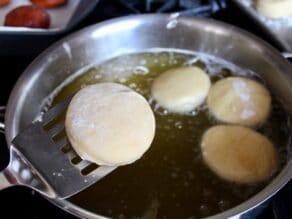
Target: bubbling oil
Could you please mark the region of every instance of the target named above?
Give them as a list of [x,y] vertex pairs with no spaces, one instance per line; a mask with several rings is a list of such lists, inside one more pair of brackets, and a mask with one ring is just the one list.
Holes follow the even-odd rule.
[[[222,78],[234,75],[245,76],[260,80],[257,75],[249,71],[243,70],[225,61],[201,54],[194,54],[168,51],[162,52],[147,52],[120,56],[87,70],[62,88],[53,99],[53,104],[62,100],[67,96],[90,84],[108,81],[112,81],[126,85],[143,95],[149,102],[155,114],[157,127],[154,140],[150,148],[141,159],[132,164],[120,167],[112,173],[81,193],[68,200],[81,207],[98,214],[113,218],[171,219],[206,217],[226,210],[237,205],[251,197],[267,185],[268,181],[250,185],[240,185],[220,179],[204,164],[200,149],[200,140],[205,130],[219,123],[209,115],[205,104],[187,114],[182,115],[169,112],[158,105],[153,99],[150,92],[152,82],[158,75],[167,70],[178,67],[188,65],[198,66],[207,72],[210,76],[212,83]],[[282,167],[285,163],[287,158],[287,146],[289,139],[288,116],[274,98],[272,113],[268,120],[258,131],[269,137],[278,149]]]

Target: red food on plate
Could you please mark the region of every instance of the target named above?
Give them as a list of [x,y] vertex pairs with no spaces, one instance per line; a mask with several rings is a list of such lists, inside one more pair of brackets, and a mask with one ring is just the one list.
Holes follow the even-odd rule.
[[10,3],[10,0],[0,0],[0,7],[3,6],[8,5],[6,4]]
[[65,4],[66,4],[67,0],[31,0],[32,3],[38,6],[46,8],[53,8],[61,6]]
[[16,8],[11,11],[6,15],[4,25],[7,26],[23,27],[38,28],[49,28],[50,24],[50,17],[48,13],[43,8],[36,6],[30,5],[28,6],[21,6]]

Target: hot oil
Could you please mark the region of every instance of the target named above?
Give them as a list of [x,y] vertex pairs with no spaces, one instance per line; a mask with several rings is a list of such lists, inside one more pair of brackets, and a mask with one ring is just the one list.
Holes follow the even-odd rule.
[[[150,88],[154,78],[166,70],[189,64],[198,66],[207,71],[211,77],[212,82],[231,75],[246,75],[258,79],[252,73],[244,71],[224,62],[215,62],[204,56],[198,58],[195,55],[169,52],[159,52],[157,53],[145,53],[122,56],[90,69],[63,88],[54,99],[54,103],[60,101],[65,97],[86,85],[106,81],[113,81],[127,85],[146,97],[155,113],[157,127],[155,138],[150,148],[141,159],[130,165],[120,167],[112,173],[94,185],[69,200],[81,207],[99,214],[115,218],[176,218],[197,218],[212,215],[230,208],[244,201],[262,189],[268,182],[261,183],[254,185],[239,185],[225,181],[216,176],[203,162],[199,144],[204,131],[217,123],[208,113],[205,105],[185,115],[174,114],[158,106],[152,98],[150,92]],[[274,99],[272,116],[258,131],[268,136],[276,145],[280,155],[281,165],[285,163],[286,146],[288,139],[287,116]]]

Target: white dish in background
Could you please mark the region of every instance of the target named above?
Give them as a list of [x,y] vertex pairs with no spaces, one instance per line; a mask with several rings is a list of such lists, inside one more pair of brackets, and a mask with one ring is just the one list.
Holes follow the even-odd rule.
[[7,13],[8,13],[12,10],[22,5],[33,5],[31,1],[29,0],[11,0],[9,4],[5,6],[0,7],[0,33],[3,32],[7,33],[12,32],[56,32],[66,28],[78,6],[80,2],[80,0],[67,0],[66,4],[55,8],[49,9],[45,9],[48,13],[50,15],[50,19],[51,23],[49,28],[47,29],[30,28],[24,27],[14,27],[4,26],[5,17]]
[[255,7],[254,1],[252,0],[235,0],[234,3],[235,3],[244,11],[251,17],[267,31],[285,48],[287,52],[292,52],[292,16],[286,17],[287,18],[282,18],[274,19],[266,17],[258,12]]

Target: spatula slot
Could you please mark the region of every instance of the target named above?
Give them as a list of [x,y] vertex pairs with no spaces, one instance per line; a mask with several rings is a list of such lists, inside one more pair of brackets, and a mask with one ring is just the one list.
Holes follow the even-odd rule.
[[83,169],[81,170],[81,174],[85,176],[90,174],[92,172],[98,168],[98,165],[93,163],[90,164]]
[[67,153],[72,150],[72,147],[68,144],[66,145],[65,146],[61,148],[62,152],[66,154]]
[[71,160],[72,164],[76,165],[82,161],[82,159],[78,156],[77,156],[72,159]]

